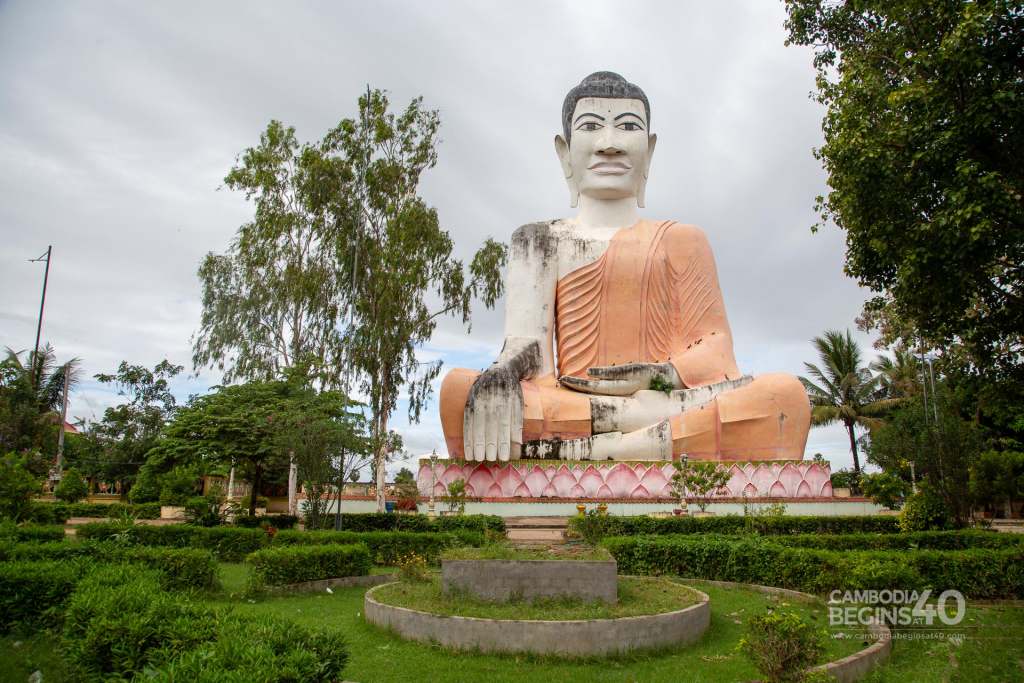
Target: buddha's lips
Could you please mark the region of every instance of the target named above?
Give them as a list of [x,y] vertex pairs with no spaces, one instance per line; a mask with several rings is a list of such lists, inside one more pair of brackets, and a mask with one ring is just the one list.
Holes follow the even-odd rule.
[[598,162],[588,167],[588,170],[590,170],[600,174],[625,174],[632,168],[630,165],[619,162]]

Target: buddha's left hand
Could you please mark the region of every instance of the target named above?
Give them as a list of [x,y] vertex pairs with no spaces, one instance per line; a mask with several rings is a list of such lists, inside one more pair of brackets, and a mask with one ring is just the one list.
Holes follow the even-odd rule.
[[617,396],[629,396],[640,390],[649,389],[652,381],[658,375],[678,389],[686,388],[674,366],[667,363],[632,363],[616,366],[595,367],[588,369],[589,378],[581,378],[573,376],[561,376],[560,381],[563,386],[578,391],[595,394]]

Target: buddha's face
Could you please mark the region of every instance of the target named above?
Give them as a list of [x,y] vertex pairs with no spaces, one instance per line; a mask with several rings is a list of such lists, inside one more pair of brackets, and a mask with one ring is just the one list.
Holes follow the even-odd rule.
[[643,102],[636,99],[582,98],[577,102],[571,121],[571,138],[568,143],[560,136],[556,137],[555,144],[572,197],[574,206],[579,195],[604,200],[635,197],[642,207],[645,183],[657,137],[649,134]]

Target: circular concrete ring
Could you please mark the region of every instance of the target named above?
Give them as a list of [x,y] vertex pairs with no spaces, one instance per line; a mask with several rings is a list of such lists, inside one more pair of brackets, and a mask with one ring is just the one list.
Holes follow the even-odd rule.
[[690,644],[700,639],[710,624],[710,597],[706,594],[689,586],[701,601],[678,611],[649,615],[608,619],[556,621],[522,620],[504,620],[440,615],[377,602],[373,595],[382,585],[366,591],[364,602],[364,615],[369,623],[391,630],[406,639],[461,650],[476,650],[487,653],[525,653],[579,657],[605,656],[641,650],[660,649]]

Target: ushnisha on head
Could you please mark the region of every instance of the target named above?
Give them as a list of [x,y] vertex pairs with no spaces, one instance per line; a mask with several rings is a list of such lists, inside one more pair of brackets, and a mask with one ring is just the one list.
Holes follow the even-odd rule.
[[580,195],[598,200],[619,199],[635,196],[638,207],[643,207],[646,182],[657,136],[650,134],[650,107],[646,94],[639,88],[614,72],[602,71],[587,76],[567,94],[562,107],[563,134],[555,136],[555,147],[569,188],[572,207],[578,207]]

